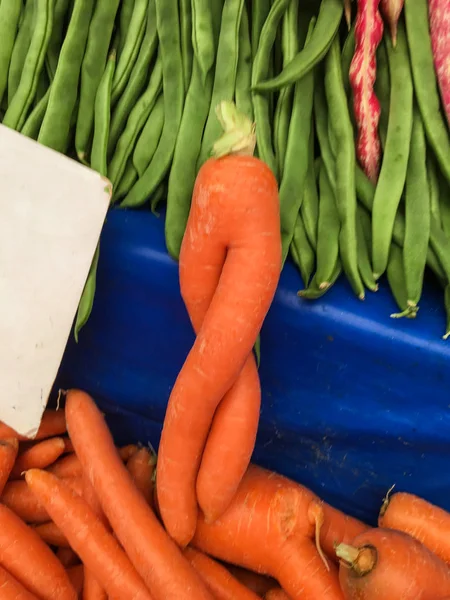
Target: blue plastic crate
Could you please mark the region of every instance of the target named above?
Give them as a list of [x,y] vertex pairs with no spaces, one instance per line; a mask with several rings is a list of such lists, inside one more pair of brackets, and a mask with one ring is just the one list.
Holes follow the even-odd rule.
[[[302,283],[296,269],[288,262],[282,274],[278,290],[262,332],[262,357],[260,371],[263,394],[260,428],[253,460],[302,482],[337,507],[373,523],[382,499],[390,485],[419,494],[450,510],[450,476],[447,468],[450,456],[450,343],[440,340],[446,324],[442,298],[434,287],[425,294],[417,320],[395,321],[388,316],[397,309],[386,287],[361,302],[355,298],[343,278],[321,301],[301,301],[296,294]],[[60,372],[58,385],[79,387],[91,392],[108,414],[109,422],[119,442],[148,441],[157,447],[167,400],[172,386],[193,341],[193,333],[179,291],[177,265],[165,252],[163,220],[145,212],[111,211],[102,235],[97,294],[91,321],[81,333],[79,345],[70,340]]]

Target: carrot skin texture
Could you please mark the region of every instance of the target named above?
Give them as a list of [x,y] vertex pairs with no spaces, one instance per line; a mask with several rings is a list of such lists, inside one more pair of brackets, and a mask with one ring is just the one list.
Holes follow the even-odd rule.
[[0,494],[2,493],[15,463],[18,452],[19,444],[17,438],[1,439],[0,442]]
[[[205,315],[200,330],[174,385],[169,399],[159,448],[157,468],[157,493],[162,519],[170,535],[182,546],[187,545],[194,534],[197,516],[196,480],[209,430],[218,404],[236,381],[251,351],[273,298],[280,274],[281,256],[279,201],[276,179],[267,165],[255,157],[230,155],[219,159],[210,159],[201,167],[195,183],[191,208],[180,254],[180,281],[183,296],[205,302],[202,286],[210,291],[220,269],[220,281],[210,303],[196,309]],[[189,264],[196,264],[195,272],[190,268],[189,277],[184,277],[185,255],[189,255]]]
[[75,493],[61,480],[46,471],[31,469],[26,474],[27,483],[47,510],[53,521],[57,524],[68,540],[72,548],[87,567],[94,571],[97,577],[109,595],[136,600],[151,600],[152,596],[117,542],[81,496]]
[[[79,459],[74,452],[63,457],[48,468],[47,470],[57,476],[62,478],[71,477],[81,477],[83,474],[83,469]],[[127,461],[137,452],[138,448],[135,444],[131,445],[128,445],[118,449],[119,454],[123,461]]]
[[136,486],[141,492],[149,505],[152,505],[153,501],[153,491],[154,489],[153,476],[156,464],[156,460],[148,448],[140,448],[127,462],[127,468]]
[[11,479],[18,479],[22,476],[23,472],[31,468],[45,468],[54,463],[65,451],[66,446],[63,438],[55,437],[41,441],[26,450],[18,456],[11,474]]
[[70,545],[67,539],[58,527],[52,521],[48,521],[34,527],[34,530],[44,542],[51,546],[54,546],[62,548],[70,548]]
[[262,596],[277,585],[274,579],[234,565],[227,564],[226,567],[236,579],[259,596]]
[[258,596],[235,579],[227,569],[205,554],[190,547],[185,549],[184,554],[192,566],[197,571],[214,595],[217,600],[258,600]]
[[435,68],[440,90],[445,113],[450,127],[450,23],[448,17],[450,13],[450,0],[429,0],[428,4],[429,8],[429,13],[430,29],[433,53]]
[[[38,535],[8,508],[0,504],[0,564],[6,569],[26,588],[43,600],[76,600],[77,596],[72,586],[64,568],[57,558],[46,544],[40,539]],[[30,565],[26,570],[23,565]]]
[[[115,534],[127,553],[131,561],[146,583],[155,600],[189,600],[194,597],[199,600],[212,600],[212,596],[176,546],[166,533],[142,495],[134,485],[131,477],[118,454],[111,435],[101,413],[90,396],[78,390],[72,390],[67,394],[66,413],[69,432],[78,456],[96,492],[102,508],[112,527]],[[95,440],[96,453],[91,451],[91,440]]]
[[84,566],[81,564],[69,567],[66,571],[73,586],[76,591],[78,599],[80,598],[83,590],[84,582]]
[[343,513],[326,503],[322,503],[322,508],[324,517],[324,521],[320,530],[320,544],[326,555],[331,559],[338,562],[335,552],[335,543],[350,543],[358,535],[370,529],[370,527],[364,523]]
[[[65,433],[67,429],[66,426],[65,415],[63,410],[52,410],[48,409],[44,413],[37,433],[33,440],[42,440],[49,437],[61,435]],[[12,428],[1,422],[0,423],[0,439],[15,437],[20,441],[28,441],[31,439],[15,432]]]
[[350,546],[358,548],[376,548],[376,563],[372,570],[364,575],[358,574],[345,563],[341,563],[339,571],[339,580],[346,600],[380,600],[390,598],[398,600],[431,600],[450,594],[450,571],[445,562],[431,552],[421,543],[403,532],[388,529],[374,528],[356,537]]
[[0,566],[0,582],[1,596],[2,600],[39,600],[37,596],[29,591],[24,587],[10,573]]
[[382,509],[378,521],[378,527],[398,530],[410,535],[422,543],[443,560],[450,564],[450,514],[444,510],[415,495],[400,492],[394,494],[390,497],[386,508]]
[[264,597],[264,600],[290,600],[289,596],[286,593],[282,588],[274,588],[270,590],[269,590]]

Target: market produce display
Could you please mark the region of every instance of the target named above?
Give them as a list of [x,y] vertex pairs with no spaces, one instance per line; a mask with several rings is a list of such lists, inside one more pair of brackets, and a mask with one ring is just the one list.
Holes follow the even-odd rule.
[[[248,468],[226,512],[214,523],[207,523],[203,515],[198,516],[193,541],[186,547],[178,547],[164,529],[155,488],[156,455],[153,450],[139,444],[116,448],[104,418],[90,396],[76,389],[65,393],[65,409],[46,410],[35,441],[27,440],[0,422],[0,580],[3,599],[30,600],[133,598],[160,600],[205,598],[223,600],[298,600],[322,598],[336,600],[444,600],[450,593],[450,546],[445,534],[450,514],[418,497],[404,493],[388,494],[381,506],[378,527],[372,528],[330,506],[302,485],[252,464]],[[45,448],[65,447],[57,457]],[[21,510],[26,501],[29,507],[27,517]],[[9,492],[10,486],[17,486],[14,497]]]
[[[427,265],[443,287],[446,310],[450,316],[450,147],[449,64],[450,56],[449,0],[302,0],[87,0],[13,0],[0,4],[0,29],[3,39],[0,66],[1,122],[94,168],[113,182],[113,203],[124,208],[157,207],[166,199],[166,242],[169,253],[177,260],[188,218],[195,179],[222,130],[215,108],[223,101],[234,101],[239,112],[256,123],[257,154],[271,169],[279,183],[283,261],[289,253],[301,272],[304,288],[298,293],[305,299],[319,298],[344,273],[356,295],[363,300],[366,290],[375,291],[384,273],[400,309],[394,316],[416,317]],[[98,248],[78,311],[75,336],[88,320],[95,293],[95,279],[99,253]]]

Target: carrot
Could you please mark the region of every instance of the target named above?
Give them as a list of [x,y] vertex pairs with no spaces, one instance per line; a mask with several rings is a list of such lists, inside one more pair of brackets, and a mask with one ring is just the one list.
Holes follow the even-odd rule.
[[40,539],[38,535],[7,507],[0,504],[0,564],[5,568],[23,585],[42,600],[74,600],[76,595],[63,566],[47,545]]
[[65,448],[64,452],[67,453],[72,453],[74,452],[73,445],[69,437],[64,437]]
[[67,574],[73,586],[77,593],[77,597],[80,598],[83,592],[84,576],[84,566],[81,564],[80,564],[67,568]]
[[70,548],[70,545],[67,539],[58,527],[51,520],[42,524],[35,526],[34,530],[44,542],[51,546],[54,546],[62,548]]
[[125,463],[126,462],[139,450],[139,447],[135,444],[130,444],[119,448],[118,449],[119,455]]
[[450,13],[450,0],[429,0],[428,4],[429,10],[430,31],[435,68],[441,94],[443,106],[447,117],[447,120],[450,126],[450,25],[448,16]]
[[264,597],[264,600],[290,600],[289,597],[283,589],[279,587],[275,588],[273,588],[266,593]]
[[[193,545],[204,552],[217,558],[275,578],[293,599],[303,598],[340,599],[341,595],[334,566],[325,565],[313,541],[323,517],[321,503],[311,491],[275,473],[250,465],[229,508],[221,518],[210,525],[200,516],[193,541]],[[314,578],[309,575],[315,573]]]
[[337,560],[335,549],[336,544],[342,542],[349,543],[359,534],[371,528],[364,523],[341,512],[328,504],[324,503],[322,505],[324,520],[320,530],[320,544],[325,553],[333,560]]
[[[193,345],[171,391],[163,427],[158,456],[156,485],[161,515],[169,534],[181,545],[187,545],[194,534],[197,516],[196,480],[204,449],[216,410],[220,402],[236,381],[250,354],[274,295],[280,275],[282,258],[278,188],[274,174],[264,162],[252,156],[256,140],[253,124],[237,113],[232,103],[224,102],[219,105],[217,114],[226,131],[224,137],[214,145],[214,154],[218,157],[207,160],[200,169],[195,183],[189,217],[180,252],[180,284],[182,296],[187,300],[191,309],[197,298],[206,305],[196,309],[203,320]],[[214,471],[227,473],[222,484],[219,480],[205,492],[201,502],[207,513],[226,508],[225,498],[231,499],[250,459],[249,445],[245,443],[245,456],[238,445],[248,436],[253,440],[255,415],[251,421],[240,426],[234,437],[222,439],[237,454],[232,464],[236,471],[227,474],[228,466],[220,461],[221,452],[208,465],[214,464]],[[230,145],[230,131],[240,137]],[[217,484],[220,491],[218,503],[214,497]]]
[[274,579],[256,573],[235,565],[225,564],[226,567],[237,580],[254,592],[259,596],[264,596],[265,593],[277,585]]
[[0,440],[0,494],[2,493],[6,483],[14,466],[15,461],[18,453],[19,444],[17,438],[6,439]]
[[356,537],[351,545],[339,544],[335,551],[341,562],[339,573],[340,584],[346,600],[384,600],[390,598],[398,600],[430,600],[450,593],[450,570],[445,562],[431,552],[422,544],[407,534],[390,529],[374,528]]
[[2,600],[39,600],[36,595],[32,594],[7,571],[2,567],[0,565],[0,582],[1,596]]
[[[203,583],[163,528],[141,493],[133,483],[131,477],[119,456],[110,433],[103,417],[91,397],[80,391],[72,390],[67,393],[66,406],[66,414],[69,432],[76,451],[95,490],[103,510],[120,542],[134,565],[143,578],[156,600],[212,600],[212,596],[207,590]],[[95,442],[95,453],[91,448]]]
[[[61,435],[66,432],[66,428],[65,415],[63,410],[53,410],[47,409],[44,413],[41,422],[34,440],[42,440],[49,437]],[[10,427],[0,421],[0,439],[15,437],[20,441],[27,441],[31,439],[19,434]]]
[[82,595],[83,600],[107,600],[108,598],[107,594],[102,585],[98,581],[96,577],[87,569],[85,568],[84,578],[83,597]]
[[[38,500],[23,480],[15,480],[7,483],[2,494],[1,499],[2,503],[13,511],[17,515],[26,522],[39,524],[49,521],[49,516],[44,507],[39,504]],[[66,482],[74,491],[80,494],[82,493],[82,482],[81,478],[67,478]]]
[[108,594],[114,597],[150,600],[151,596],[140,577],[115,539],[81,496],[75,493],[61,480],[46,471],[33,469],[26,472],[26,481],[41,503],[47,510],[53,521],[57,524],[68,540],[72,548],[80,558],[85,566],[95,573],[97,578]]
[[147,448],[140,448],[127,462],[127,469],[131,476],[136,487],[140,490],[147,502],[151,505],[153,501],[153,493],[154,485],[153,478],[156,462],[154,454]]
[[217,600],[257,600],[258,596],[234,578],[226,568],[205,554],[189,547],[184,550],[184,554],[197,572],[214,595]]
[[404,4],[404,0],[381,0],[381,9],[382,13],[388,24],[390,29],[390,33],[394,48],[396,46],[398,23]]
[[[71,453],[57,461],[54,465],[50,466],[47,470],[56,476],[64,478],[69,477],[81,477],[83,473],[83,469],[80,461],[75,453]],[[137,445],[131,444],[118,449],[119,454],[123,461],[127,461],[136,453],[138,449]]]
[[406,493],[397,493],[391,496],[388,495],[381,509],[378,521],[379,527],[396,529],[407,533],[421,542],[444,561],[450,564],[450,514],[442,509],[414,495]]
[[75,552],[71,548],[63,547],[59,547],[56,553],[57,557],[66,569],[72,566],[74,566],[80,563],[79,559]]
[[31,468],[44,468],[54,463],[65,451],[65,443],[63,439],[59,437],[53,437],[40,442],[34,445],[19,455],[13,468],[11,474],[11,479],[17,479],[21,477],[23,472]]

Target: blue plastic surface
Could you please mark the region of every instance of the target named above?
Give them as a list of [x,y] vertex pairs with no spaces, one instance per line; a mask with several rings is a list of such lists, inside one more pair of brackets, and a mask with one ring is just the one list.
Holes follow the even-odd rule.
[[[441,341],[446,319],[437,288],[425,293],[417,320],[394,321],[388,317],[396,308],[387,288],[361,302],[354,297],[343,278],[322,300],[311,302],[300,300],[296,293],[302,284],[296,269],[288,262],[282,274],[278,290],[261,335],[262,355],[260,371],[263,399],[259,434],[253,460],[308,485],[326,500],[356,516],[373,522],[387,489],[395,483],[397,488],[417,493],[450,510],[450,342]],[[102,235],[97,294],[92,317],[81,333],[79,345],[70,340],[60,372],[58,385],[79,387],[89,391],[109,414],[109,422],[121,443],[137,439],[157,446],[167,399],[178,372],[193,341],[193,334],[179,291],[177,265],[165,253],[163,221],[146,212],[111,211]]]

